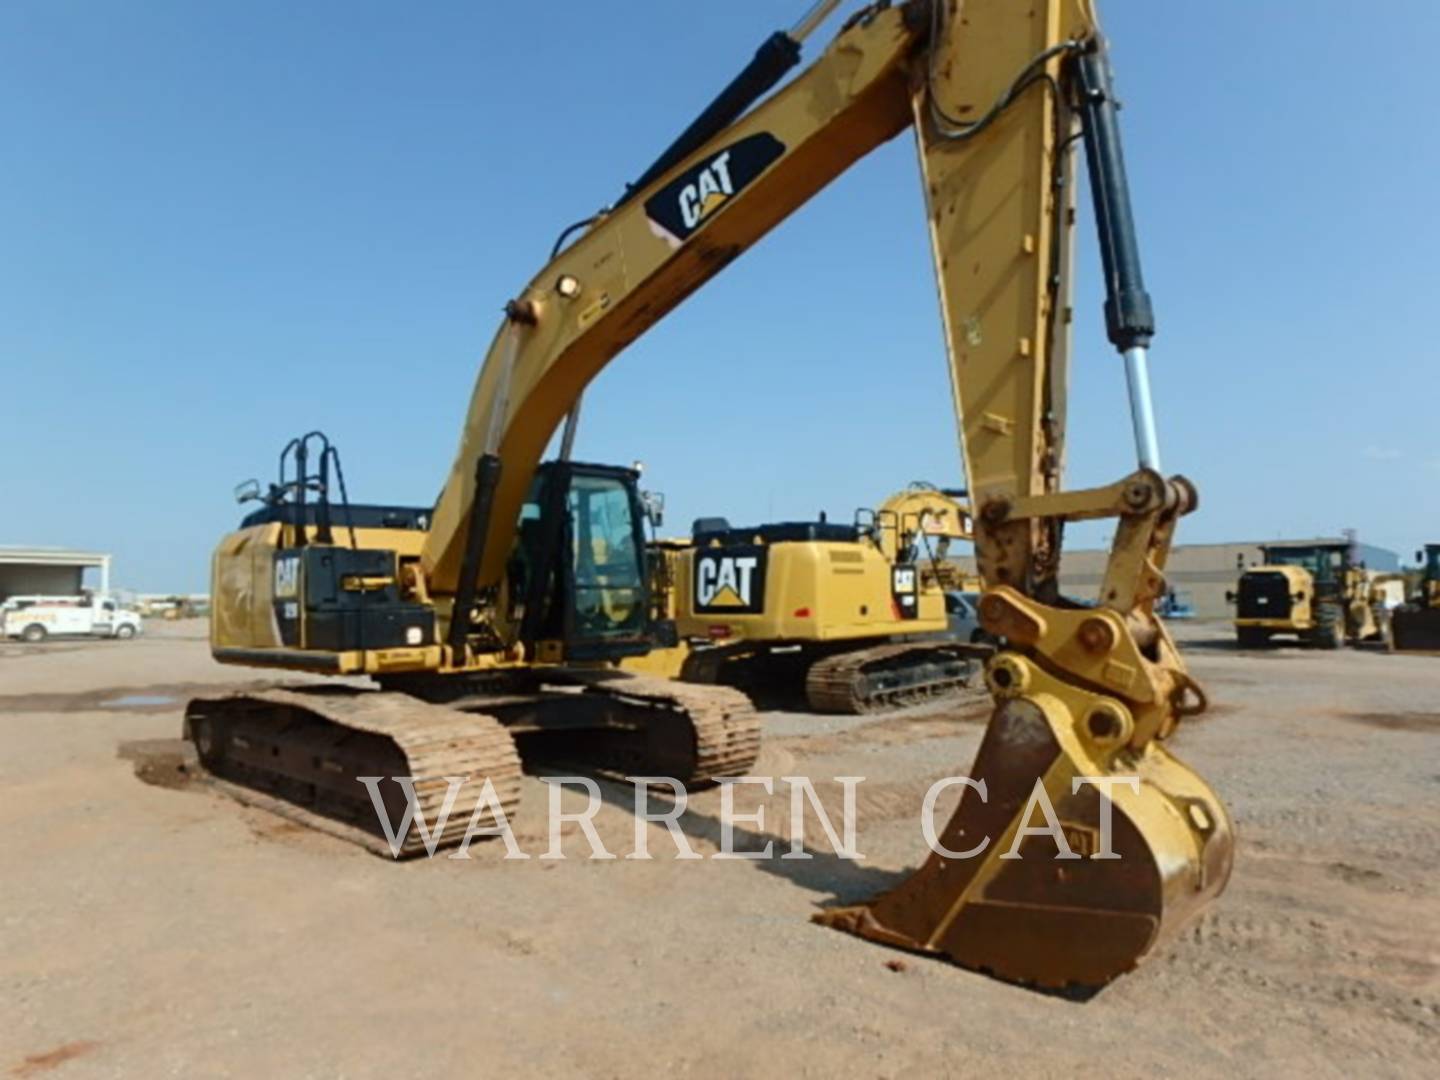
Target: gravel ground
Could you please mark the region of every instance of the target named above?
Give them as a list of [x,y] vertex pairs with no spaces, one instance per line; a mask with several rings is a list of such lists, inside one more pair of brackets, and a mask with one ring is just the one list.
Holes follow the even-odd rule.
[[[435,1073],[630,1075],[653,1067],[684,1075],[956,1075],[1399,1076],[1432,1075],[1440,1042],[1440,660],[1365,651],[1239,653],[1225,624],[1182,626],[1186,654],[1214,704],[1170,743],[1227,801],[1240,837],[1234,879],[1216,906],[1145,965],[1084,1002],[1032,992],[943,964],[901,955],[807,923],[819,906],[869,896],[920,859],[919,798],[937,776],[966,772],[983,728],[984,708],[848,719],[771,714],[757,774],[861,775],[859,863],[820,851],[812,860],[503,861],[498,845],[476,846],[470,859],[393,864],[198,787],[173,791],[140,783],[116,750],[123,741],[177,735],[186,694],[267,678],[210,661],[199,623],[157,624],[137,641],[0,645],[0,882],[1,1070],[15,1076],[209,1075],[346,1076]],[[629,790],[607,785],[596,829],[615,853],[634,850]],[[546,787],[528,777],[516,829],[525,851],[544,851]],[[696,794],[685,827],[700,852],[714,851],[719,796]],[[749,841],[783,844],[786,796],[777,793]],[[654,853],[674,852],[658,826],[648,834]],[[578,857],[585,841],[567,832],[565,850]]]

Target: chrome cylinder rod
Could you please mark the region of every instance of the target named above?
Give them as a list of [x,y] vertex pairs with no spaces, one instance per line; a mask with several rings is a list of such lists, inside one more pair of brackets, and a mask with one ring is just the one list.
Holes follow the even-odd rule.
[[1125,368],[1132,420],[1139,463],[1142,467],[1161,472],[1157,433],[1148,375],[1148,349],[1143,346],[1135,346],[1124,351]]
[[583,399],[583,395],[577,397],[574,404],[565,419],[559,455],[559,459],[563,461],[571,461]]
[[788,32],[789,38],[797,43],[802,43],[839,5],[842,0],[818,0]]

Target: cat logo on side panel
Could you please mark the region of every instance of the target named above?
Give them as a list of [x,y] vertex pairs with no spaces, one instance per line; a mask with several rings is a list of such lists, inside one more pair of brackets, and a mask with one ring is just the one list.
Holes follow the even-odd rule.
[[765,557],[764,549],[756,546],[745,546],[696,553],[694,578],[694,601],[696,611],[714,613],[758,613],[763,610]]

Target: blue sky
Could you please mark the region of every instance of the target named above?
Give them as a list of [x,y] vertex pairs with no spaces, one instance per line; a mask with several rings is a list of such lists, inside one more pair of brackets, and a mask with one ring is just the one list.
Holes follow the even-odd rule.
[[[537,270],[560,227],[610,201],[745,61],[765,35],[792,22],[806,2],[508,4],[9,0],[0,18],[0,543],[71,545],[114,551],[117,584],[144,590],[203,590],[213,542],[239,519],[229,491],[239,479],[271,476],[278,447],[296,431],[323,426],[340,446],[355,499],[428,503],[447,471],[474,376],[504,301]],[[1432,357],[1440,223],[1433,201],[1439,159],[1429,47],[1440,33],[1440,6],[1429,0],[1226,0],[1204,5],[1112,0],[1100,6],[1114,49],[1137,216],[1159,323],[1153,373],[1165,464],[1199,483],[1203,507],[1182,524],[1180,542],[1359,531],[1364,540],[1404,552],[1440,536],[1440,450],[1431,431],[1439,382]],[[616,360],[591,387],[577,457],[648,464],[647,483],[666,492],[674,530],[705,513],[744,521],[849,514],[912,479],[958,483],[960,467],[911,142],[906,134],[857,166]],[[1134,463],[1120,362],[1104,341],[1089,222],[1083,222],[1068,483],[1108,483]]]

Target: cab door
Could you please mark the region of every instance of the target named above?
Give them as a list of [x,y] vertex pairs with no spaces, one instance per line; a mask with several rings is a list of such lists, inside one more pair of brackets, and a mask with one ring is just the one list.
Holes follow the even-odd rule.
[[571,660],[603,660],[643,654],[650,649],[649,601],[643,520],[634,470],[553,461],[542,466],[520,516],[517,547],[510,564],[509,585],[512,602],[518,601],[522,639],[541,656],[559,653]]
[[576,473],[571,476],[567,500],[568,564],[570,611],[567,628],[567,653],[577,656],[589,651],[606,656],[626,655],[638,644],[645,651],[648,622],[648,589],[645,570],[645,542],[633,482],[620,475]]
[[112,635],[115,628],[117,604],[112,600],[105,600],[92,607],[92,620],[90,630],[92,634],[103,636]]

